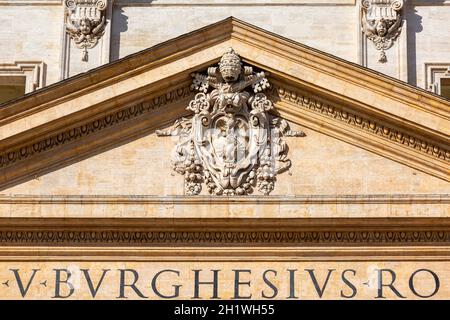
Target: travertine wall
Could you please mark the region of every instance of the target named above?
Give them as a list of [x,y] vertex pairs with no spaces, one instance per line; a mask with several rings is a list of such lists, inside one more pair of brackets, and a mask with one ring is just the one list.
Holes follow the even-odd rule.
[[360,9],[358,0],[248,0],[244,1],[226,0],[215,1],[179,0],[122,0],[110,1],[106,13],[108,24],[104,35],[97,46],[89,51],[89,61],[81,62],[81,52],[65,34],[63,1],[57,0],[36,1],[12,0],[1,0],[0,5],[0,63],[13,63],[17,61],[42,61],[47,65],[46,85],[90,69],[223,19],[232,16],[304,44],[332,54],[349,61],[362,64],[368,67],[418,86],[425,87],[425,63],[441,63],[450,65],[450,47],[447,40],[450,33],[450,25],[447,21],[450,13],[450,2],[446,0],[411,0],[406,2],[403,10],[406,21],[404,29],[392,48],[386,51],[388,62],[383,65],[377,61],[379,53],[369,41],[365,41],[360,29]]
[[450,45],[447,40],[450,34],[450,24],[448,18],[450,15],[450,6],[416,6],[411,10],[407,11],[406,18],[408,22],[408,46],[409,78],[409,82],[414,85],[425,88],[425,64],[434,63],[444,64],[450,67]]
[[[232,16],[267,30],[353,62],[357,62],[357,36],[355,25],[358,14],[357,9],[354,5],[349,6],[323,7],[305,5],[289,6],[253,6],[247,5],[225,6],[157,6],[137,7],[116,5],[114,10],[112,36],[113,48],[110,55],[114,59],[138,51],[228,17]],[[149,30],[158,30],[155,32],[149,32]],[[329,19],[332,11],[333,18]]]
[[37,61],[44,62],[47,68],[46,75],[46,85],[60,81],[60,69],[61,71],[60,56],[62,51],[63,17],[64,8],[60,5],[56,6],[52,5],[47,6],[43,5],[24,6],[4,5],[0,1],[0,64],[5,63],[11,63],[31,61]]

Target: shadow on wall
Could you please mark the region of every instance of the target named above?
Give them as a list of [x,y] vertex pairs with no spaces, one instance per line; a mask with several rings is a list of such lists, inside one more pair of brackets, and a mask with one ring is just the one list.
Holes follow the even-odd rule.
[[[413,5],[406,12],[406,19],[408,23],[407,32],[407,48],[408,70],[408,81],[411,85],[418,86],[417,81],[417,40],[416,35],[423,31],[423,17],[418,14]],[[415,3],[417,5],[423,4],[440,6],[438,5],[443,5],[449,0],[416,0]]]
[[412,7],[411,10],[408,10],[406,15],[407,25],[407,48],[408,70],[408,82],[412,85],[417,86],[417,56],[416,48],[417,50],[416,41],[416,34],[420,33],[423,29],[422,20],[422,16],[418,15],[416,10]]
[[119,59],[120,55],[120,51],[121,39],[123,35],[128,29],[128,16],[124,14],[123,7],[118,10],[113,10],[112,29],[110,55],[110,60],[111,62]]
[[[423,31],[422,18],[417,12],[414,7],[410,7],[410,10],[407,10],[406,14],[406,18],[408,22],[408,29],[407,33],[408,39],[407,47],[408,55],[408,82],[413,85],[417,87],[417,62],[416,51],[417,47],[416,40],[416,35]],[[417,0],[414,2],[418,5],[422,4],[433,5],[439,6],[444,4],[449,0]]]

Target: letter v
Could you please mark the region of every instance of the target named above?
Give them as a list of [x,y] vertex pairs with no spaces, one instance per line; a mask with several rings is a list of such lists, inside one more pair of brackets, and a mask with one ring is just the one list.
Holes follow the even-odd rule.
[[83,272],[88,284],[92,297],[95,298],[96,295],[102,283],[107,272],[111,270],[109,269],[103,269],[103,272],[101,277],[96,287],[97,288],[94,288],[91,277],[90,277],[89,273],[89,269],[79,269]]
[[24,288],[23,283],[19,274],[19,270],[21,269],[10,269],[14,274],[22,297],[25,297],[34,278],[36,274],[40,269],[33,269],[32,268],[33,272],[26,286],[26,288]]
[[320,288],[315,275],[314,273],[314,269],[305,269],[305,271],[307,271],[309,273],[312,280],[315,288],[320,298],[322,298],[322,296],[325,290],[330,277],[332,272],[336,270],[334,269],[328,269],[328,273],[325,281],[322,287]]

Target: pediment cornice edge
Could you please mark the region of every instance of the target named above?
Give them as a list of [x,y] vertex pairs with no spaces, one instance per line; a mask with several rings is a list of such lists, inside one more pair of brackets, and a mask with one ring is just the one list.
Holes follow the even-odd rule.
[[301,125],[326,134],[338,139],[376,153],[385,157],[449,181],[450,177],[448,170],[450,163],[450,149],[445,136],[443,137],[439,132],[435,133],[427,131],[419,130],[413,127],[405,127],[402,121],[394,118],[381,118],[369,113],[365,113],[346,104],[335,102],[284,82],[272,80],[273,85],[268,96],[276,102],[277,109],[283,117]]
[[[368,87],[372,90],[415,108],[443,118],[448,121],[450,117],[450,101],[432,93],[401,81],[373,71],[356,64],[296,42],[231,17],[168,41],[100,67],[49,86],[4,105],[0,109],[0,124],[10,117],[14,118],[44,109],[66,100],[85,94],[86,90],[91,91],[108,85],[152,67],[156,64],[161,64],[221,42],[231,39],[241,41],[270,51],[284,59],[308,66],[322,72],[355,84]],[[248,61],[257,65],[259,61]],[[244,62],[247,57],[243,56]]]
[[[75,141],[87,137],[83,131],[87,127],[91,128],[100,117],[104,123],[108,117],[117,117],[117,114],[128,108],[136,108],[136,105],[143,104],[144,89],[153,87],[151,94],[146,93],[146,98],[164,97],[180,88],[173,85],[188,80],[190,71],[207,67],[207,61],[212,61],[221,55],[220,49],[233,43],[243,49],[242,59],[265,70],[264,57],[259,61],[248,54],[248,43],[255,51],[260,48],[275,55],[279,61],[308,66],[313,71],[363,86],[364,77],[360,77],[361,67],[346,62],[233,19],[229,19],[190,34],[190,37],[195,37],[194,47],[189,47],[190,38],[186,35],[148,51],[148,55],[140,53],[125,59],[118,64],[128,69],[128,73],[120,75],[125,78],[132,73],[137,73],[198,53],[204,56],[204,61],[198,65],[191,61],[184,73],[170,74],[159,82],[166,82],[165,86],[155,82],[137,88],[131,88],[120,96],[112,96],[97,105],[87,105],[85,113],[77,112],[76,115],[65,116],[28,130],[26,128],[17,134],[2,140],[2,150],[0,150],[0,167],[8,171],[0,177],[0,187],[29,172],[29,160],[48,151],[63,147],[68,158],[71,152],[69,146]],[[447,132],[422,124],[420,116],[426,114],[428,123],[436,122],[439,126],[445,128],[450,126],[447,108],[450,103],[419,90],[412,89],[385,76],[377,75],[370,71],[363,73],[376,82],[378,87],[372,89],[375,94],[386,97],[389,101],[403,101],[405,107],[420,111],[414,115],[414,119],[403,119],[397,114],[387,112],[360,101],[350,94],[344,96],[296,77],[288,77],[283,68],[279,70],[269,69],[275,82],[272,98],[280,99],[277,108],[284,118],[448,181],[450,180],[448,167],[450,159],[449,138]],[[86,81],[86,76],[92,84],[84,90],[91,91],[105,86],[108,81],[119,81],[118,78],[101,80],[110,71],[112,75],[115,71],[113,66],[105,67],[72,81]],[[168,103],[165,112],[158,111],[159,125],[182,115],[176,114],[168,104],[179,105],[177,110],[185,110],[186,99],[191,93],[186,93],[190,84],[184,83],[183,96],[179,100]],[[14,103],[3,111],[8,119],[27,115],[21,112],[8,114]],[[25,112],[31,115],[37,114],[48,105],[38,105]],[[36,168],[50,163],[33,161],[33,165]],[[430,104],[433,107],[423,108],[429,98],[435,104]],[[218,47],[208,49],[212,43],[221,43]],[[329,112],[322,108],[319,110],[319,104],[333,110]],[[97,130],[85,130],[86,132],[98,134]],[[157,122],[147,126],[157,128]],[[304,97],[311,102],[304,103]],[[148,63],[141,62],[146,57]],[[108,128],[113,127],[108,124],[103,127]],[[59,100],[48,103],[57,104]],[[337,99],[329,100],[332,95]],[[224,24],[230,28],[222,28]]]
[[[357,85],[362,87],[366,87],[373,91],[398,101],[418,110],[435,115],[449,121],[450,117],[450,101],[440,96],[392,77],[377,72],[359,65],[324,52],[304,45],[257,27],[248,24],[242,21],[236,20],[233,26],[232,40],[240,41],[252,46],[258,47],[270,52],[284,59],[300,64],[305,65],[321,72]],[[251,63],[258,61],[248,61]]]
[[[450,162],[450,152],[442,139],[425,136],[419,131],[401,129],[394,121],[388,121],[332,101],[277,79],[271,79],[273,84],[267,95],[275,102],[277,112],[284,118],[293,122],[378,154],[445,180],[449,181],[448,166]],[[179,85],[156,91],[144,100],[126,104],[122,107],[106,112],[101,112],[96,116],[89,115],[82,121],[66,122],[52,131],[46,131],[30,140],[27,136],[21,139],[14,137],[9,146],[0,153],[0,167],[5,172],[0,179],[0,186],[6,187],[16,181],[35,174],[43,167],[50,168],[53,163],[65,162],[65,158],[80,157],[80,142],[87,153],[90,148],[99,148],[102,144],[113,143],[117,136],[108,132],[124,130],[139,131],[144,117],[147,130],[160,128],[164,123],[168,124],[185,113],[186,104],[193,96],[189,81],[185,81]],[[50,152],[55,150],[65,150],[65,152]],[[50,160],[47,154],[53,154]],[[88,143],[95,139],[95,144]]]
[[[55,124],[54,130],[43,130],[41,135],[25,136],[17,135],[8,140],[8,147],[0,151],[0,168],[3,172],[0,176],[0,190],[27,178],[40,176],[43,169],[50,170],[61,163],[67,163],[81,159],[93,151],[106,150],[113,145],[119,145],[122,141],[127,141],[146,132],[150,132],[165,124],[169,124],[173,118],[183,114],[185,106],[193,95],[190,86],[190,82],[181,82],[176,86],[157,91],[133,103],[129,102],[118,108],[93,114],[86,114],[82,120],[62,119],[60,125]],[[169,111],[165,108],[170,106]]]
[[[174,61],[219,43],[226,42],[231,36],[232,19],[229,18],[193,31],[173,39],[168,40],[147,49],[129,55],[107,64],[58,82],[0,106],[0,126],[4,124],[50,108],[67,101],[81,97],[89,93],[106,87],[151,69]],[[220,57],[219,53],[216,58]]]

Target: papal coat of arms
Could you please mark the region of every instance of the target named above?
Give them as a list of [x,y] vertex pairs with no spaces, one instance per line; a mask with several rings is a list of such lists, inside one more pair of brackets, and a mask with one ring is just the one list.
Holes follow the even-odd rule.
[[273,189],[277,174],[286,170],[292,165],[287,156],[288,147],[282,136],[304,136],[303,132],[290,131],[287,121],[268,114],[274,104],[261,92],[270,86],[264,72],[254,72],[252,67],[243,65],[239,56],[231,48],[222,56],[218,67],[209,67],[206,75],[197,73],[193,74],[192,90],[199,91],[186,108],[194,113],[193,118],[182,118],[176,121],[172,129],[165,131],[157,130],[158,136],[180,136],[173,155],[173,169],[184,176],[186,193],[194,196],[201,192],[202,184],[205,183],[210,194],[219,195],[244,195],[252,193],[255,186],[262,193],[268,195]]

